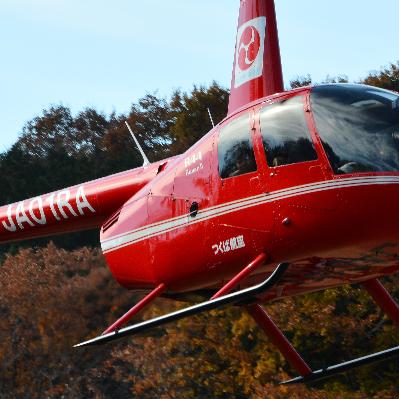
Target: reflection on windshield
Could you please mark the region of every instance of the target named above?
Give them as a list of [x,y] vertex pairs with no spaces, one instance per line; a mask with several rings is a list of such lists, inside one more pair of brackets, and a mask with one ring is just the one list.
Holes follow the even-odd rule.
[[399,109],[398,104],[399,96],[392,92],[368,86],[358,85],[325,85],[316,87],[312,90],[311,97],[312,109],[319,135],[334,172],[338,174],[381,171],[399,171]]
[[314,160],[318,158],[312,142],[305,117],[303,96],[296,96],[291,98],[268,105],[262,108],[260,112],[260,121],[262,137],[267,161],[269,166],[273,167]]
[[219,171],[221,178],[225,178],[237,176],[255,171],[257,170],[250,133],[249,114],[245,114],[229,123],[221,130],[219,137],[218,151]]

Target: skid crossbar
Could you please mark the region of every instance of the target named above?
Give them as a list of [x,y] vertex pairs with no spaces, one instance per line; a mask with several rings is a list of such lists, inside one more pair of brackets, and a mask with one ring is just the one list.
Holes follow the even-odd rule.
[[266,258],[266,255],[263,253],[261,253],[240,272],[211,297],[211,299],[217,298],[229,293],[236,286],[247,276],[260,265],[261,265]]
[[399,329],[399,307],[395,300],[385,288],[379,280],[373,279],[374,280],[369,280],[362,283],[361,284],[366,290],[373,299],[379,306],[387,315]]
[[116,331],[105,334],[79,344],[74,347],[102,344],[127,336],[134,335],[168,323],[188,317],[196,314],[249,300],[256,300],[255,296],[263,293],[274,286],[283,276],[289,265],[288,263],[280,263],[273,273],[263,282],[255,286],[195,305],[158,317],[130,326],[121,329]]

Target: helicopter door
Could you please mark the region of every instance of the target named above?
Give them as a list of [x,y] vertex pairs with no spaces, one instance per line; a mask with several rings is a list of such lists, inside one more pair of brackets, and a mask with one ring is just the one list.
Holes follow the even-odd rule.
[[324,179],[324,175],[322,169],[312,136],[308,127],[307,114],[305,107],[305,96],[301,95],[297,95],[272,103],[261,108],[259,113],[260,123],[260,130],[262,138],[270,179],[269,183],[270,191],[274,191],[290,187],[290,188],[301,185]]
[[[210,176],[211,174],[212,154],[214,135],[209,135],[197,143],[183,156],[181,161],[176,167],[173,192],[173,218],[180,227],[169,232],[169,239],[174,241],[176,250],[179,252],[179,259],[183,259],[186,261],[174,266],[182,268],[182,273],[191,279],[196,275],[196,282],[201,286],[201,279],[206,277],[202,272],[206,266],[207,260],[204,255],[205,249],[210,247],[208,230],[209,220],[202,215],[210,207],[212,192],[212,188]],[[183,281],[184,277],[180,279]]]
[[[321,212],[331,212],[331,201],[323,200],[325,193],[321,192],[313,194],[311,190],[315,190],[315,183],[325,180],[323,164],[315,138],[309,129],[310,121],[306,96],[301,94],[293,97],[292,96],[264,106],[259,110],[259,119],[260,131],[264,149],[263,153],[266,161],[268,178],[266,191],[276,198],[273,203],[274,223],[274,236],[276,241],[281,243],[282,251],[291,251],[296,247],[300,246],[300,240],[304,241],[303,245],[308,245],[312,238],[305,234],[301,235],[301,229],[305,223],[316,222]],[[319,229],[315,228],[315,233]]]
[[[236,264],[237,268],[242,266],[249,258],[257,255],[264,250],[265,242],[270,242],[269,238],[271,230],[272,215],[260,211],[253,201],[264,193],[264,175],[259,155],[262,149],[259,136],[255,134],[254,121],[254,112],[251,110],[225,122],[221,127],[215,143],[214,159],[216,163],[213,176],[215,189],[212,224],[213,238],[211,253],[212,264],[220,269],[222,264]],[[230,266],[232,273],[236,266]]]

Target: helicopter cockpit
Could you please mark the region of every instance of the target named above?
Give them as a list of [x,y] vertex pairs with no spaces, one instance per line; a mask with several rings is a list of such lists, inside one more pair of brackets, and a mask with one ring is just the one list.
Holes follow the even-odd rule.
[[339,174],[366,172],[380,172],[399,171],[399,96],[393,92],[364,85],[333,84],[316,86],[312,89],[310,97],[312,110],[316,125],[317,131],[334,173]]

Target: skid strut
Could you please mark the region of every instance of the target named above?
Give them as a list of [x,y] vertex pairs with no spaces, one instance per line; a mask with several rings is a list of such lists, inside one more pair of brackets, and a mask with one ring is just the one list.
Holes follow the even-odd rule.
[[247,306],[247,310],[249,313],[266,334],[269,339],[277,348],[292,367],[303,377],[312,373],[311,369],[292,345],[273,321],[263,308],[263,307],[258,304],[252,304]]
[[381,283],[378,279],[372,279],[374,280],[369,280],[362,283],[361,284],[366,290],[373,299],[379,306],[388,316],[399,329],[399,306],[393,298]]
[[263,253],[261,253],[239,273],[211,297],[211,300],[222,296],[229,293],[234,288],[248,275],[260,265],[261,265],[266,258],[266,255]]
[[[305,376],[313,372],[284,335],[274,323],[261,305],[255,303],[247,306],[247,310],[256,322],[263,330],[269,339],[279,350],[294,369],[302,376]],[[237,275],[218,291],[211,299],[216,298],[228,293],[244,278],[254,270],[266,259],[266,255],[262,253],[252,262],[247,266]]]
[[148,304],[161,294],[166,288],[166,284],[162,283],[153,290],[121,317],[105,330],[102,334],[103,335],[119,329],[123,324],[125,324],[134,316]]
[[158,317],[129,326],[97,337],[79,344],[74,347],[102,344],[127,336],[133,335],[144,332],[156,327],[197,314],[207,311],[246,301],[256,301],[256,296],[262,294],[275,285],[283,276],[289,265],[288,263],[283,263],[278,265],[274,272],[263,282],[252,287],[248,288],[207,301]]
[[[386,350],[368,355],[345,362],[327,367],[323,369],[318,370],[306,375],[303,375],[281,383],[282,384],[309,383],[316,382],[353,369],[358,367],[392,359],[399,356],[399,346],[397,346]],[[380,307],[390,318],[398,328],[399,326],[399,306],[389,293],[384,287],[379,280],[373,279],[361,283],[361,284]]]

